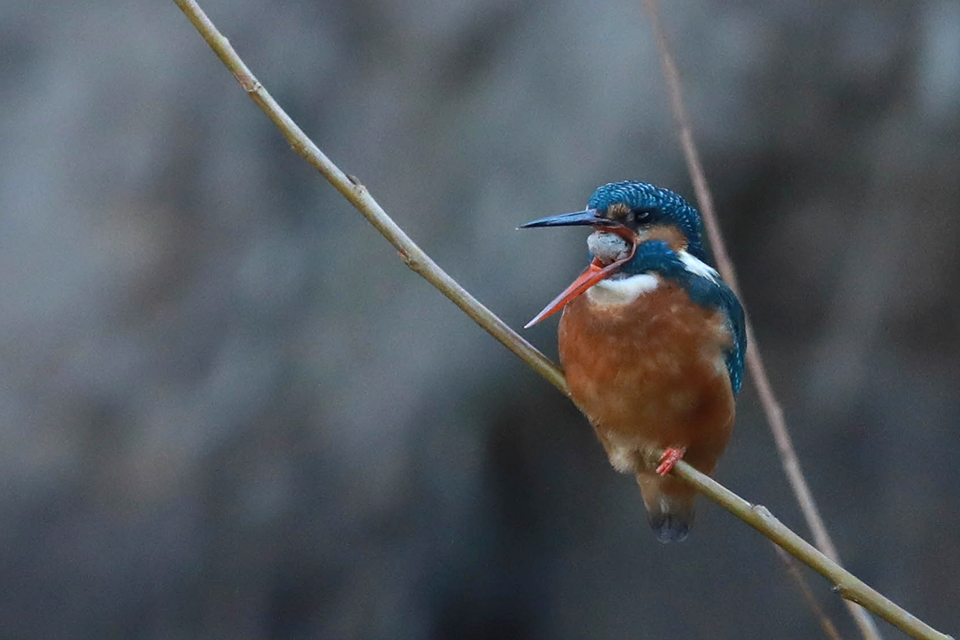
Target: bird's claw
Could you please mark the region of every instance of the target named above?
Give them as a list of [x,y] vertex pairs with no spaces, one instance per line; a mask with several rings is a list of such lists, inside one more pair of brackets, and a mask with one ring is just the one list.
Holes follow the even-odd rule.
[[655,471],[659,476],[664,476],[670,473],[677,462],[681,459],[685,452],[686,447],[667,447],[659,459],[659,463]]

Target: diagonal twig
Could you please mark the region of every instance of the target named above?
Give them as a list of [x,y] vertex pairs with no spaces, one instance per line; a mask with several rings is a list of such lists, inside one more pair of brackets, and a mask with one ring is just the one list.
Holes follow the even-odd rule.
[[438,289],[478,324],[566,395],[570,393],[565,379],[559,368],[478,301],[442,269],[422,250],[405,233],[387,214],[355,176],[348,176],[327,157],[286,113],[255,77],[230,44],[228,39],[219,32],[196,2],[174,0],[220,59],[230,70],[248,95],[277,127],[295,151],[320,173],[395,247],[406,264]]
[[[678,70],[667,42],[660,18],[658,0],[643,0],[651,20],[660,56],[661,64],[670,99],[671,108],[677,125],[687,167],[691,177],[708,238],[721,275],[742,300],[733,263],[728,254],[720,230],[711,194],[693,137],[690,119],[683,100]],[[746,324],[748,348],[746,362],[771,431],[788,481],[819,549],[840,565],[839,555],[832,541],[802,470],[780,406],[772,389],[748,314]],[[847,600],[847,606],[865,640],[882,640],[879,632],[872,618],[859,606]]]
[[822,608],[819,602],[801,573],[795,559],[780,547],[774,544],[773,548],[789,573],[794,579],[798,586],[804,600],[820,623],[825,634],[832,640],[842,640],[835,626],[830,618]]
[[[429,258],[386,213],[364,187],[341,171],[303,132],[269,94],[194,0],[174,0],[190,21],[252,99],[278,128],[296,152],[315,168],[399,251],[404,262],[441,291],[482,327],[560,390],[568,395],[566,381],[560,369],[482,305]],[[936,631],[874,590],[805,541],[775,518],[765,507],[751,504],[681,460],[672,471],[704,494],[756,529],[803,562],[833,582],[842,597],[859,602],[916,638],[923,640],[953,640],[948,636]]]

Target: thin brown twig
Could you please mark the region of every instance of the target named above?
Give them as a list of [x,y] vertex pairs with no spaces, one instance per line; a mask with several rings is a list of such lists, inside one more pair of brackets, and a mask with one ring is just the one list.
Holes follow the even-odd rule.
[[[294,150],[316,169],[397,249],[408,266],[435,286],[477,323],[565,394],[569,395],[565,379],[559,368],[477,301],[428,257],[386,213],[357,179],[347,176],[317,147],[274,100],[194,0],[174,0],[190,21],[252,99],[278,128]],[[765,507],[751,504],[681,460],[675,465],[673,473],[753,527],[832,582],[842,597],[860,602],[910,635],[921,640],[953,640],[913,616],[848,572],[777,520]]]
[[[742,300],[734,266],[722,237],[711,194],[693,137],[691,122],[683,100],[679,74],[661,23],[658,0],[643,0],[651,20],[660,56],[663,73],[668,89],[672,113],[677,125],[687,167],[691,177],[709,241],[721,275]],[[804,475],[780,406],[772,389],[748,315],[746,325],[748,347],[746,362],[771,431],[788,481],[819,549],[837,563],[841,564],[838,553],[828,532]],[[849,600],[846,605],[866,640],[882,640],[874,620],[859,606]]]
[[[657,0],[643,0],[653,27],[665,82],[667,86],[672,114],[676,122],[685,160],[704,221],[705,229],[719,269],[723,277],[742,300],[734,264],[727,251],[715,212],[712,197],[693,137],[691,121],[683,100],[678,71],[663,29]],[[839,563],[838,555],[830,539],[801,469],[780,407],[775,398],[761,358],[752,326],[747,318],[746,330],[748,347],[747,363],[776,444],[782,465],[819,548]],[[825,629],[833,629],[835,626],[816,601],[803,576],[790,565],[786,565],[787,570],[795,579],[814,615]],[[880,640],[879,632],[870,618],[855,604],[847,603],[866,640]],[[779,551],[778,556],[784,559],[784,554]]]
[[776,553],[798,586],[804,600],[820,623],[825,634],[832,640],[842,640],[833,622],[823,609],[806,580],[800,571],[795,559],[780,547],[774,544],[773,547]]

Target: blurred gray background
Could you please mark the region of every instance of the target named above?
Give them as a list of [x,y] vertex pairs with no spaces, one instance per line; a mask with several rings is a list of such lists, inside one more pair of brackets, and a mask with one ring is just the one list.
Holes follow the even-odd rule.
[[[0,8],[0,636],[6,638],[823,638],[766,540],[703,498],[694,535],[682,545],[660,546],[649,531],[633,478],[613,473],[585,421],[568,402],[403,265],[392,248],[292,151],[241,90],[173,3],[3,1]],[[944,0],[905,2],[682,2],[663,7],[706,168],[753,320],[813,490],[848,567],[941,631],[960,632],[960,393],[960,259],[960,2]],[[513,326],[521,326],[578,273],[587,260],[583,230],[516,233],[523,220],[581,208],[596,185],[637,178],[693,195],[675,135],[649,24],[636,1],[348,0],[271,2],[210,0],[203,5],[273,95],[343,169],[358,176],[411,236],[456,278]],[[741,397],[737,431],[716,477],[806,535],[749,381]],[[808,572],[817,594],[847,639],[858,635],[828,583]],[[555,355],[555,320],[524,333],[550,356]],[[886,638],[905,637],[881,621]]]

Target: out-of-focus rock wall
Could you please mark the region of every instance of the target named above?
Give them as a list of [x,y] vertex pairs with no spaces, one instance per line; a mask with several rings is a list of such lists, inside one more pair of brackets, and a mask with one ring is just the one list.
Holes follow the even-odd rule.
[[[0,5],[0,635],[12,638],[509,638],[816,637],[820,631],[764,539],[704,500],[690,541],[662,547],[648,531],[633,479],[613,473],[584,421],[570,404],[401,264],[392,248],[286,146],[172,3],[7,2]],[[952,0],[909,2],[679,2],[663,6],[705,165],[749,309],[811,484],[845,561],[853,571],[937,628],[957,633],[960,583],[960,392],[960,259],[960,6]],[[350,1],[270,3],[216,0],[203,5],[273,95],[343,169],[360,177],[397,221],[448,271],[513,326],[521,326],[583,267],[586,255],[582,230],[517,233],[521,220],[580,208],[596,185],[641,178],[693,196],[673,127],[649,25],[636,2]],[[716,477],[806,534],[748,382],[735,436]],[[829,585],[810,573],[816,593],[848,639],[857,633]],[[525,333],[548,354],[555,354],[554,323]]]

